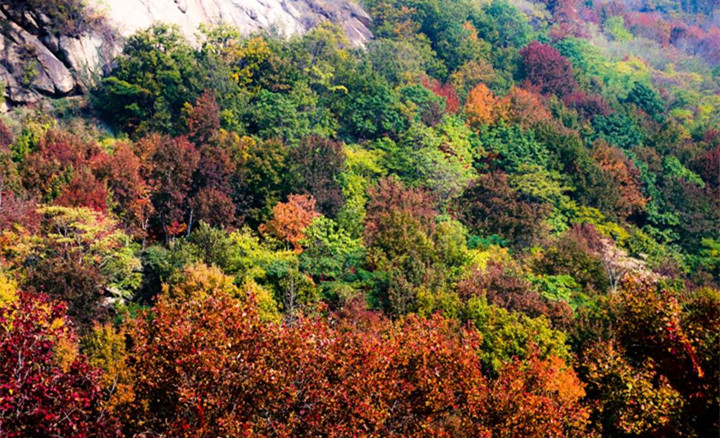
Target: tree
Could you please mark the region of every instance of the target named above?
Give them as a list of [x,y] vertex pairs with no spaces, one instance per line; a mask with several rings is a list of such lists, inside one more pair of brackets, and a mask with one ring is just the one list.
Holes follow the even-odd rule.
[[583,91],[578,91],[567,95],[563,100],[566,106],[576,110],[579,116],[587,120],[592,120],[596,115],[607,116],[610,114],[611,110],[607,101],[601,96],[597,95],[587,94]]
[[195,53],[187,41],[183,39],[178,29],[167,25],[156,25],[130,37],[123,48],[123,54],[117,60],[112,72],[102,80],[94,95],[94,103],[105,119],[118,128],[131,134],[138,135],[148,134],[153,131],[176,135],[181,133],[180,120],[185,103],[195,101],[202,89],[202,80]]
[[296,193],[304,193],[314,197],[319,212],[329,217],[335,217],[344,202],[339,182],[339,176],[345,167],[345,154],[342,143],[315,136],[310,136],[301,140],[300,144],[291,150],[289,158],[291,165],[293,189]]
[[518,52],[522,57],[522,62],[519,74],[521,79],[526,81],[526,88],[535,90],[542,94],[554,94],[561,98],[573,93],[579,87],[573,75],[572,66],[569,61],[551,46],[534,41]]
[[68,313],[79,327],[86,328],[95,320],[104,316],[112,305],[130,297],[140,285],[139,262],[134,255],[134,247],[127,235],[120,231],[113,220],[97,212],[84,208],[77,209],[55,206],[38,209],[41,219],[36,235],[23,235],[17,239],[16,247],[5,248],[5,255],[11,266],[24,272],[23,289],[31,289],[67,303]]
[[589,423],[590,411],[581,403],[585,395],[584,385],[572,369],[562,359],[552,356],[546,359],[542,359],[534,353],[527,361],[514,360],[503,368],[498,378],[490,383],[490,396],[488,400],[489,417],[494,436],[507,438],[518,436],[539,438],[549,436],[582,437],[592,435],[587,429]]
[[71,323],[65,315],[65,306],[51,300],[44,294],[36,295],[20,292],[14,301],[0,304],[0,323],[4,327],[0,332],[0,425],[0,434],[9,437],[42,436],[121,437],[118,423],[115,417],[104,409],[100,371],[88,363],[86,358],[77,352],[77,341]]
[[435,219],[437,214],[433,209],[435,202],[431,195],[425,190],[408,188],[400,181],[395,178],[386,178],[379,181],[377,186],[368,189],[369,199],[365,221],[364,241],[368,249],[368,261],[370,268],[379,273],[383,278],[379,285],[377,292],[380,306],[392,314],[401,315],[416,310],[419,287],[424,284],[431,289],[431,284],[425,284],[429,277],[434,257],[431,237],[435,229]]
[[13,140],[12,134],[8,127],[0,120],[0,211],[5,211],[3,201],[5,197],[5,193],[8,192],[8,196],[11,196],[11,189],[18,189],[20,185],[17,170],[17,165],[12,159],[12,152],[9,147]]
[[220,128],[220,107],[217,101],[216,94],[207,88],[197,99],[193,105],[186,103],[184,107],[185,119],[187,127],[187,135],[190,140],[198,146],[208,143]]
[[596,132],[598,137],[603,139],[609,143],[625,149],[629,149],[641,145],[645,138],[643,132],[638,129],[632,119],[620,113],[612,113],[608,116],[598,115],[592,119],[592,125]]
[[636,105],[643,110],[649,115],[653,117],[663,113],[665,109],[665,105],[664,103],[657,93],[644,83],[639,81],[634,83],[625,100],[627,102]]
[[134,389],[137,399],[130,412],[129,434],[171,434],[184,437],[205,434],[216,436],[290,436],[345,435],[362,432],[371,436],[487,436],[484,420],[485,381],[475,349],[477,340],[473,333],[463,329],[455,322],[436,317],[430,320],[411,318],[395,323],[382,319],[367,329],[340,320],[338,328],[320,319],[298,318],[292,325],[262,324],[252,302],[244,304],[220,293],[187,301],[160,297],[151,314],[143,315],[133,323],[130,334],[132,341],[129,361],[137,372]]
[[598,164],[605,175],[605,179],[615,187],[618,193],[611,211],[621,217],[627,217],[637,213],[641,212],[646,205],[647,201],[641,190],[640,176],[640,172],[632,161],[627,158],[621,149],[613,147],[603,141],[597,141],[593,151],[593,158]]
[[529,245],[543,233],[543,227],[542,222],[547,210],[546,206],[535,202],[525,200],[518,192],[509,187],[507,174],[500,171],[485,174],[481,174],[456,202],[457,210],[462,221],[473,231],[486,236],[496,234],[519,246]]
[[75,172],[68,185],[65,186],[55,202],[56,204],[71,207],[86,207],[98,211],[103,212],[107,210],[107,200],[108,194],[105,185],[100,182],[92,173],[89,168],[84,168]]
[[475,270],[458,284],[457,289],[460,297],[466,300],[473,298],[485,297],[488,302],[513,312],[521,312],[532,318],[543,316],[547,317],[552,322],[554,327],[566,327],[571,323],[572,311],[566,302],[547,299],[539,293],[529,281],[525,279],[516,271],[493,261],[483,270]]
[[[23,185],[30,195],[37,196],[45,201],[52,201],[60,196],[65,186],[71,182],[76,172],[82,172],[84,168],[89,167],[91,160],[101,155],[101,151],[96,144],[88,142],[69,132],[57,129],[50,129],[42,136],[35,150],[30,153],[23,162],[21,174],[23,181]],[[90,180],[91,175],[79,176],[76,185],[81,179]]]
[[481,126],[492,124],[496,119],[496,111],[497,99],[493,93],[488,89],[486,85],[481,83],[471,90],[466,100],[465,107],[466,120],[471,126],[477,129]]
[[256,225],[268,220],[273,207],[290,193],[289,170],[289,148],[282,142],[278,140],[270,140],[258,142],[251,138],[246,137],[241,140],[246,146],[245,154],[246,158],[238,165],[234,183],[234,198],[242,213],[246,215],[252,225]]
[[267,223],[260,227],[260,231],[276,237],[285,244],[287,250],[292,246],[296,252],[302,251],[301,241],[305,238],[304,230],[311,225],[312,221],[321,215],[316,210],[316,203],[313,197],[306,195],[289,195],[287,203],[278,203],[273,209],[273,218]]
[[364,139],[372,139],[387,135],[394,135],[406,128],[406,122],[400,112],[400,103],[398,97],[392,90],[387,82],[375,74],[364,74],[359,72],[349,78],[348,89],[348,95],[342,102],[337,110],[341,127],[341,133],[351,138]]
[[502,117],[511,123],[520,125],[523,129],[528,129],[543,123],[548,123],[552,120],[552,116],[539,95],[521,88],[514,87],[504,96],[498,101],[497,106],[498,117]]
[[354,239],[350,236],[332,220],[321,216],[314,219],[310,226],[305,229],[305,238],[301,243],[305,249],[300,257],[301,267],[315,278],[324,281],[338,280],[348,271],[356,266],[364,254],[359,239]]
[[147,181],[143,177],[143,164],[140,158],[135,154],[133,145],[125,142],[119,142],[114,145],[113,155],[101,155],[94,163],[94,172],[98,179],[104,182],[112,197],[110,206],[110,210],[116,215],[129,233],[144,240],[147,236],[149,221],[153,207],[150,201],[150,188]]
[[141,155],[147,156],[148,161],[144,163],[146,177],[151,185],[151,199],[158,222],[167,242],[176,233],[178,224],[189,224],[193,219],[190,214],[189,198],[191,193],[194,174],[200,160],[199,153],[193,144],[185,137],[178,137],[174,138],[155,134],[142,140],[138,144]]
[[430,79],[426,77],[422,77],[422,85],[432,91],[435,95],[444,99],[445,103],[445,111],[450,114],[457,114],[461,105],[457,90],[453,84],[448,82],[444,84],[436,79]]

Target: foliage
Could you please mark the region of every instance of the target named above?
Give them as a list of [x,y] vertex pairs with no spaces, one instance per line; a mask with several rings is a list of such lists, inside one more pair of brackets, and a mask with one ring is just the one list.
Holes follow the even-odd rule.
[[261,227],[260,231],[271,235],[285,243],[286,249],[288,249],[292,246],[297,252],[301,251],[301,243],[305,236],[304,232],[307,227],[311,225],[314,219],[320,215],[317,213],[315,200],[311,196],[303,195],[291,195],[288,199],[288,203],[278,203],[273,209],[273,218],[266,224]]
[[[76,111],[16,105],[16,89],[7,87],[8,111],[0,123],[0,336],[6,375],[0,381],[0,436],[441,436],[560,437],[705,436],[717,427],[720,205],[720,40],[708,2],[543,0],[364,0],[372,20],[357,17],[374,35],[359,48],[350,33],[357,28],[332,24],[335,14],[295,36],[268,29],[248,35],[228,26],[202,26],[190,41],[175,27],[158,24],[129,37],[88,97],[72,96]],[[105,32],[99,15],[73,0],[4,2],[2,15],[41,39],[51,50],[83,35]],[[21,69],[27,80],[44,75],[32,61]]]
[[119,436],[119,424],[114,416],[104,410],[101,386],[101,375],[98,369],[90,365],[85,357],[77,353],[77,340],[70,321],[66,318],[64,305],[52,301],[45,295],[37,295],[21,292],[16,300],[0,307],[0,359],[0,429],[4,436],[12,437],[33,436],[53,436],[106,437]]
[[520,72],[520,78],[526,81],[527,87],[543,94],[555,94],[561,98],[575,91],[577,84],[573,75],[572,66],[569,61],[551,46],[534,41],[518,52],[522,57],[522,66]]

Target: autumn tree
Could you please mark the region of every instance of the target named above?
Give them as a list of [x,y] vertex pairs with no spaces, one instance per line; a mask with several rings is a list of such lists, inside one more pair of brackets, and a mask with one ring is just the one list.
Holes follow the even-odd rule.
[[193,105],[186,103],[183,108],[187,127],[187,135],[190,140],[198,146],[208,143],[210,140],[220,128],[220,108],[217,102],[217,98],[214,92],[206,89],[196,100]]
[[572,311],[567,302],[544,298],[529,281],[522,277],[520,273],[511,268],[492,261],[484,270],[477,269],[460,282],[457,287],[459,295],[466,300],[475,297],[486,297],[488,302],[499,306],[511,311],[524,313],[531,317],[545,316],[557,327],[563,328],[568,326],[572,319]]
[[497,110],[498,116],[504,118],[511,123],[518,124],[525,129],[531,128],[542,123],[548,123],[552,120],[552,116],[550,112],[546,107],[541,97],[535,93],[514,86],[510,91],[497,102]]
[[289,160],[292,174],[293,188],[295,192],[308,194],[314,198],[319,212],[330,217],[334,217],[342,206],[343,198],[339,182],[339,176],[345,167],[345,154],[342,143],[315,136],[310,136],[301,140],[300,144],[291,150]]
[[371,267],[383,273],[387,278],[380,291],[382,306],[393,314],[402,314],[415,310],[418,288],[425,281],[429,266],[433,260],[433,250],[430,238],[435,228],[435,217],[437,213],[433,209],[434,199],[424,190],[408,188],[400,181],[395,178],[387,178],[379,181],[377,186],[370,189],[365,221],[364,240],[369,250],[368,258]]
[[275,237],[285,244],[288,250],[291,246],[296,251],[301,251],[301,242],[305,237],[304,231],[319,214],[316,210],[316,202],[312,196],[304,195],[289,195],[287,203],[278,203],[273,209],[273,215],[272,219],[261,227],[261,231]]
[[120,436],[120,426],[115,416],[103,409],[103,394],[101,388],[102,372],[89,364],[86,358],[78,353],[77,339],[63,304],[51,301],[46,295],[21,292],[10,302],[0,302],[0,323],[4,327],[0,334],[0,401],[0,434],[9,437],[42,436],[114,437]]
[[95,177],[89,168],[83,168],[76,171],[70,181],[62,190],[59,197],[55,200],[55,204],[70,207],[86,207],[98,211],[103,212],[107,210],[107,200],[108,194],[105,185]]
[[496,234],[512,242],[516,245],[525,245],[529,244],[543,233],[542,219],[546,213],[546,207],[538,203],[526,200],[515,190],[508,185],[507,174],[499,171],[486,174],[481,174],[471,187],[457,200],[457,208],[461,218],[473,231],[487,235]]
[[[21,175],[25,189],[31,194],[39,197],[45,201],[51,201],[60,196],[65,186],[71,182],[76,172],[80,172],[85,168],[89,167],[91,159],[102,153],[96,144],[87,142],[74,134],[58,129],[50,129],[42,136],[35,150],[26,157],[22,165]],[[98,190],[91,181],[91,175],[78,175],[79,179],[74,182],[77,189],[84,178],[90,186],[91,191]],[[105,202],[104,199],[99,199],[90,203]]]
[[552,356],[544,360],[534,353],[527,361],[515,360],[507,364],[502,370],[499,377],[490,383],[490,395],[488,402],[489,417],[493,432],[492,436],[503,437],[513,437],[517,436],[532,437],[558,436],[575,437],[597,436],[588,430],[590,411],[583,403],[585,392],[584,385],[570,366],[561,359]]
[[[141,140],[138,144],[139,154],[148,160],[143,164],[143,171],[151,187],[151,199],[157,220],[167,241],[181,229],[187,229],[187,223],[191,220],[189,213],[189,197],[191,192],[194,174],[200,160],[199,154],[195,146],[185,137],[172,138],[155,134]],[[186,225],[179,229],[178,225]]]
[[467,97],[464,109],[466,115],[466,119],[469,124],[476,129],[482,126],[492,124],[496,119],[496,111],[497,99],[493,93],[488,89],[486,85],[481,83],[471,90]]
[[618,193],[613,206],[612,210],[622,217],[627,217],[642,210],[645,206],[647,201],[641,190],[640,179],[640,172],[631,160],[630,161],[620,149],[611,146],[601,141],[596,143],[593,153],[593,157],[605,174],[607,181],[612,183],[617,189]]
[[136,155],[132,144],[125,142],[119,142],[114,145],[113,155],[101,155],[94,163],[95,174],[99,180],[104,182],[112,197],[110,209],[120,220],[131,235],[145,239],[148,230],[150,217],[154,208],[150,200],[149,185],[143,176],[143,164],[140,158]]
[[571,63],[555,49],[548,45],[534,41],[518,52],[522,57],[522,62],[520,70],[520,78],[526,81],[527,88],[537,91],[542,94],[554,94],[561,98],[574,92],[578,85],[574,77]]
[[[371,332],[336,330],[322,320],[300,319],[292,326],[261,324],[254,308],[221,294],[188,301],[176,301],[163,296],[156,304],[153,317],[143,316],[133,325],[130,361],[138,372],[135,389],[138,399],[128,433],[163,433],[170,431],[181,436],[194,436],[198,433],[243,436],[261,433],[271,436],[314,436],[318,434],[351,434],[364,429],[371,436],[403,435],[422,436],[452,435],[475,436],[485,430],[482,420],[485,382],[477,357],[471,347],[475,341],[472,333],[465,333],[451,321],[411,319],[396,325],[385,320]],[[276,371],[269,379],[266,370],[271,368]]]
[[13,140],[12,134],[9,128],[0,120],[0,211],[5,211],[3,203],[7,191],[7,196],[14,196],[11,192],[15,189],[19,189],[20,183],[17,171],[17,166],[13,159],[13,154],[9,147]]
[[84,208],[74,209],[65,207],[54,206],[39,208],[40,222],[36,235],[23,234],[17,237],[16,246],[3,247],[6,259],[12,268],[24,270],[23,288],[47,294],[54,298],[67,302],[68,313],[77,325],[86,328],[95,320],[104,316],[114,303],[129,298],[140,285],[139,262],[134,255],[134,248],[127,235],[118,229],[115,221],[97,212]]

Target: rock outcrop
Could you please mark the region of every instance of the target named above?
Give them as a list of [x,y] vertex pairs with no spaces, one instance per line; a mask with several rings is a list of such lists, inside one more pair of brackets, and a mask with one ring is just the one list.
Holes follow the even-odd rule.
[[199,25],[205,23],[217,24],[221,22],[235,26],[247,33],[274,26],[282,33],[288,35],[307,31],[323,20],[329,20],[342,26],[345,30],[351,42],[361,44],[371,36],[368,26],[370,18],[364,10],[350,0],[92,0],[88,3],[101,11],[119,30],[125,36],[159,21],[176,24],[188,38],[192,39]]
[[198,27],[202,24],[216,25],[221,23],[237,27],[245,35],[261,29],[274,28],[282,34],[289,35],[306,32],[325,19],[342,26],[352,44],[362,46],[372,35],[369,30],[370,16],[352,0],[86,0],[85,4],[94,15],[93,24],[72,32],[61,28],[41,10],[28,10],[0,1],[0,97],[0,113],[14,106],[38,103],[48,99],[82,94],[109,66],[111,59],[121,51],[123,38],[158,21],[176,25],[189,40],[194,41]]

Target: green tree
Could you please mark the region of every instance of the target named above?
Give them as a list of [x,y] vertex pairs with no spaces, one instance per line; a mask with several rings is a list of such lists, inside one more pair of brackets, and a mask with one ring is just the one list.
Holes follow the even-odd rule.
[[156,25],[147,30],[141,31],[130,37],[124,47],[122,56],[117,59],[115,67],[108,77],[104,78],[95,92],[95,105],[104,117],[116,127],[126,132],[136,135],[146,134],[152,131],[174,134],[180,133],[182,128],[179,123],[185,103],[195,101],[204,87],[202,73],[198,66],[195,52],[187,41],[183,39],[178,29],[167,25]]

